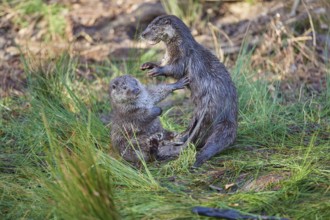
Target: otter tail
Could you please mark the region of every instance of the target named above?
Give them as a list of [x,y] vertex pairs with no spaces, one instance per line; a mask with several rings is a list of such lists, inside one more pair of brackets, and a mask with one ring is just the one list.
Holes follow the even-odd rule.
[[213,133],[207,138],[206,143],[202,148],[198,154],[196,158],[196,162],[194,163],[193,168],[196,168],[201,166],[204,162],[208,160],[216,154],[224,150],[230,146],[234,141],[236,137],[237,125],[231,122],[225,121],[215,126],[214,130],[213,128]]

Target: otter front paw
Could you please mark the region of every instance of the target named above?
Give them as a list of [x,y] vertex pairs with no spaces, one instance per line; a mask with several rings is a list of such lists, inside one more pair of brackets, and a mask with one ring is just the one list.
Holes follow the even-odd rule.
[[158,65],[150,62],[147,62],[145,63],[140,66],[141,71],[142,70],[143,71],[149,69],[147,70],[152,69],[154,68],[159,66]]
[[187,85],[190,83],[189,77],[185,76],[187,77],[182,78],[175,83],[172,85],[174,85],[174,89],[176,90],[178,89],[182,89]]
[[147,72],[148,76],[152,77],[161,76],[166,76],[165,73],[164,74],[161,67],[155,67],[153,68]]
[[162,109],[160,107],[154,106],[156,107],[152,107],[151,110],[150,109],[152,115],[159,116],[162,114]]

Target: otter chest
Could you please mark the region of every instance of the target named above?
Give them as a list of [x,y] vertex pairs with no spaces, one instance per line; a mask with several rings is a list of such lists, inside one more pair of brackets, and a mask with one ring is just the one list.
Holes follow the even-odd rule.
[[149,96],[147,92],[144,92],[144,93],[140,95],[139,100],[138,98],[136,105],[137,103],[137,107],[144,108],[152,108],[154,105],[153,101],[152,103],[152,98],[150,97]]
[[165,65],[169,64],[170,58],[168,51],[166,50],[165,54],[161,61],[161,66],[165,66]]

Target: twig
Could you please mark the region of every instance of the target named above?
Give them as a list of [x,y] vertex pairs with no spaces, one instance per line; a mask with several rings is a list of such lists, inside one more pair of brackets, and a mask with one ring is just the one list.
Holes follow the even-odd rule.
[[220,30],[219,29],[215,27],[212,23],[209,22],[208,25],[211,31],[212,36],[216,52],[216,53],[218,57],[221,62],[223,61],[224,57],[223,50],[222,52],[221,46],[219,46],[218,40],[216,36],[216,31]]
[[6,106],[2,104],[0,104],[0,106],[4,108],[5,110],[10,111],[11,109]]
[[299,37],[293,37],[288,39],[288,42],[291,42],[304,41],[312,40],[312,37],[310,36],[301,36]]
[[220,209],[205,207],[197,206],[195,207],[194,207],[192,211],[197,214],[199,215],[212,217],[217,218],[232,220],[241,219],[260,220],[260,219],[267,220],[288,220],[287,218],[283,218],[274,216],[265,216],[257,215],[249,213],[243,213],[235,209],[225,208],[227,209]]
[[291,9],[290,15],[288,16],[292,17],[296,15],[296,11],[298,6],[300,2],[300,0],[295,0]]
[[305,8],[307,12],[309,19],[310,24],[312,29],[313,39],[313,46],[316,47],[316,34],[314,26],[311,15],[306,5],[304,0],[302,1]]

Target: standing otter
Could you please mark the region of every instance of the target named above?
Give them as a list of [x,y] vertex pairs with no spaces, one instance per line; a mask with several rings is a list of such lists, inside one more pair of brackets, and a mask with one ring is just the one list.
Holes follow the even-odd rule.
[[148,62],[141,65],[141,70],[148,70],[149,76],[169,76],[178,79],[188,76],[190,81],[189,85],[191,92],[191,99],[195,107],[193,118],[184,136],[184,141],[195,143],[197,147],[202,147],[196,158],[195,167],[201,166],[204,162],[225,149],[235,141],[237,130],[237,96],[236,89],[233,83],[230,75],[224,65],[211,52],[195,41],[188,28],[178,17],[171,15],[166,15],[155,18],[141,35],[141,37],[151,44],[156,44],[163,40],[166,46],[166,53],[160,65]]
[[175,150],[175,146],[161,146],[161,142],[173,138],[173,134],[174,133],[164,130],[158,117],[162,114],[162,109],[154,105],[166,98],[169,94],[175,90],[182,89],[188,84],[188,78],[184,78],[173,84],[165,84],[154,86],[145,87],[136,79],[129,75],[124,75],[113,79],[110,83],[110,100],[112,108],[112,117],[111,138],[113,146],[118,150],[122,157],[126,160],[134,163],[139,162],[142,158],[146,161],[150,161],[154,155],[156,158],[159,151],[160,157],[167,157],[166,152]]

